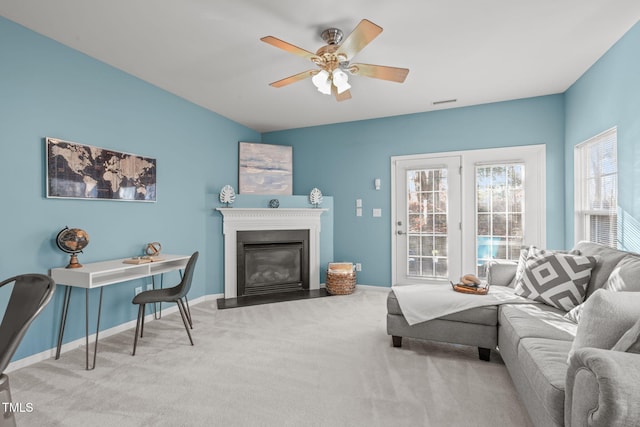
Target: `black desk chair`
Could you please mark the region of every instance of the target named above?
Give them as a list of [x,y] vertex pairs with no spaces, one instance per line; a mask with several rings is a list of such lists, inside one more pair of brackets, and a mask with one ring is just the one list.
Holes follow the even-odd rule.
[[[55,290],[55,282],[48,276],[40,274],[26,274],[16,276],[0,282],[0,287],[14,282],[13,288],[0,327],[0,402],[11,403],[11,396],[8,377],[4,373],[27,330],[32,322],[50,301]],[[3,415],[0,421],[0,427],[15,426],[15,419],[9,405],[3,405]]]
[[193,341],[189,329],[189,324],[191,320],[185,308],[182,298],[185,297],[190,289],[195,266],[199,253],[195,252],[190,258],[185,269],[181,282],[177,286],[170,288],[149,290],[140,293],[133,298],[132,303],[139,305],[138,315],[132,355],[135,355],[139,335],[142,339],[144,328],[145,305],[151,303],[174,302],[177,304],[180,313],[191,344],[193,346]]

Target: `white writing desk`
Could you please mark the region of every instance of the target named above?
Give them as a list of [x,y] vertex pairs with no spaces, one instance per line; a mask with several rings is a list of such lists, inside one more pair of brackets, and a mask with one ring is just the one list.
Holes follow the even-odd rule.
[[[103,291],[105,286],[141,278],[149,277],[153,279],[155,275],[177,270],[181,270],[185,268],[190,256],[184,255],[162,255],[160,260],[142,264],[132,264],[124,263],[125,259],[121,259],[85,264],[80,268],[55,268],[50,270],[50,275],[58,285],[65,285],[65,291],[55,359],[59,359],[70,299],[72,287],[85,288],[86,325],[86,369],[90,370],[95,368]],[[95,337],[93,364],[89,366],[89,289],[100,288],[100,292]],[[152,285],[155,289],[155,280]]]

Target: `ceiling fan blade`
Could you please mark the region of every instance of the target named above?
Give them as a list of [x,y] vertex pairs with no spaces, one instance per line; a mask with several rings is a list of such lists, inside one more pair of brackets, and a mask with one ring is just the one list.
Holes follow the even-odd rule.
[[314,53],[306,50],[274,37],[272,36],[267,36],[260,39],[262,41],[271,45],[307,59],[312,60],[319,57]]
[[269,85],[277,88],[282,87],[313,76],[319,71],[317,70],[308,70],[288,77],[272,83]]
[[338,101],[339,102],[347,100],[352,98],[351,94],[349,90],[347,90],[339,94],[335,88],[335,85],[332,89],[334,93],[337,102]]
[[400,83],[404,82],[409,72],[409,69],[377,65],[365,64],[351,64],[348,69],[352,74],[368,77],[391,81]]
[[347,60],[350,60],[367,45],[380,34],[383,30],[381,27],[365,19],[363,19],[349,35],[340,46],[336,52],[337,56],[341,54],[345,55]]

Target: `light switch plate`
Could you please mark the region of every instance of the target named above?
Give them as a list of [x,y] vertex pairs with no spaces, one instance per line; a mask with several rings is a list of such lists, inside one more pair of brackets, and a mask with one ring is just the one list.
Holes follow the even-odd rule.
[[361,217],[362,215],[362,208],[356,208],[356,215],[357,217]]
[[374,208],[373,211],[373,217],[380,217],[382,216],[382,212],[381,208]]
[[357,208],[361,208],[362,206],[362,199],[356,199],[356,206]]

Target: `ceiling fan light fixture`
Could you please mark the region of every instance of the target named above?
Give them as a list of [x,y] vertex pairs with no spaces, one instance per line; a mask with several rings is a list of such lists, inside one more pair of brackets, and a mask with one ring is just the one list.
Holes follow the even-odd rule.
[[341,94],[345,91],[350,89],[351,87],[348,81],[348,76],[341,68],[337,68],[333,70],[332,75],[333,84],[335,85],[338,94]]
[[312,81],[314,85],[318,90],[320,92],[327,95],[331,95],[331,82],[329,78],[330,76],[326,70],[322,70],[312,77]]
[[350,64],[353,58],[383,31],[381,27],[366,19],[362,19],[351,33],[343,41],[343,34],[341,30],[334,28],[328,28],[321,33],[321,37],[327,44],[319,48],[315,53],[301,48],[272,36],[262,37],[260,40],[275,47],[311,61],[319,68],[298,73],[269,84],[273,87],[282,87],[309,78],[320,93],[328,95],[334,95],[337,102],[351,99],[349,79],[349,74],[401,83],[406,79],[410,69],[369,64]]

